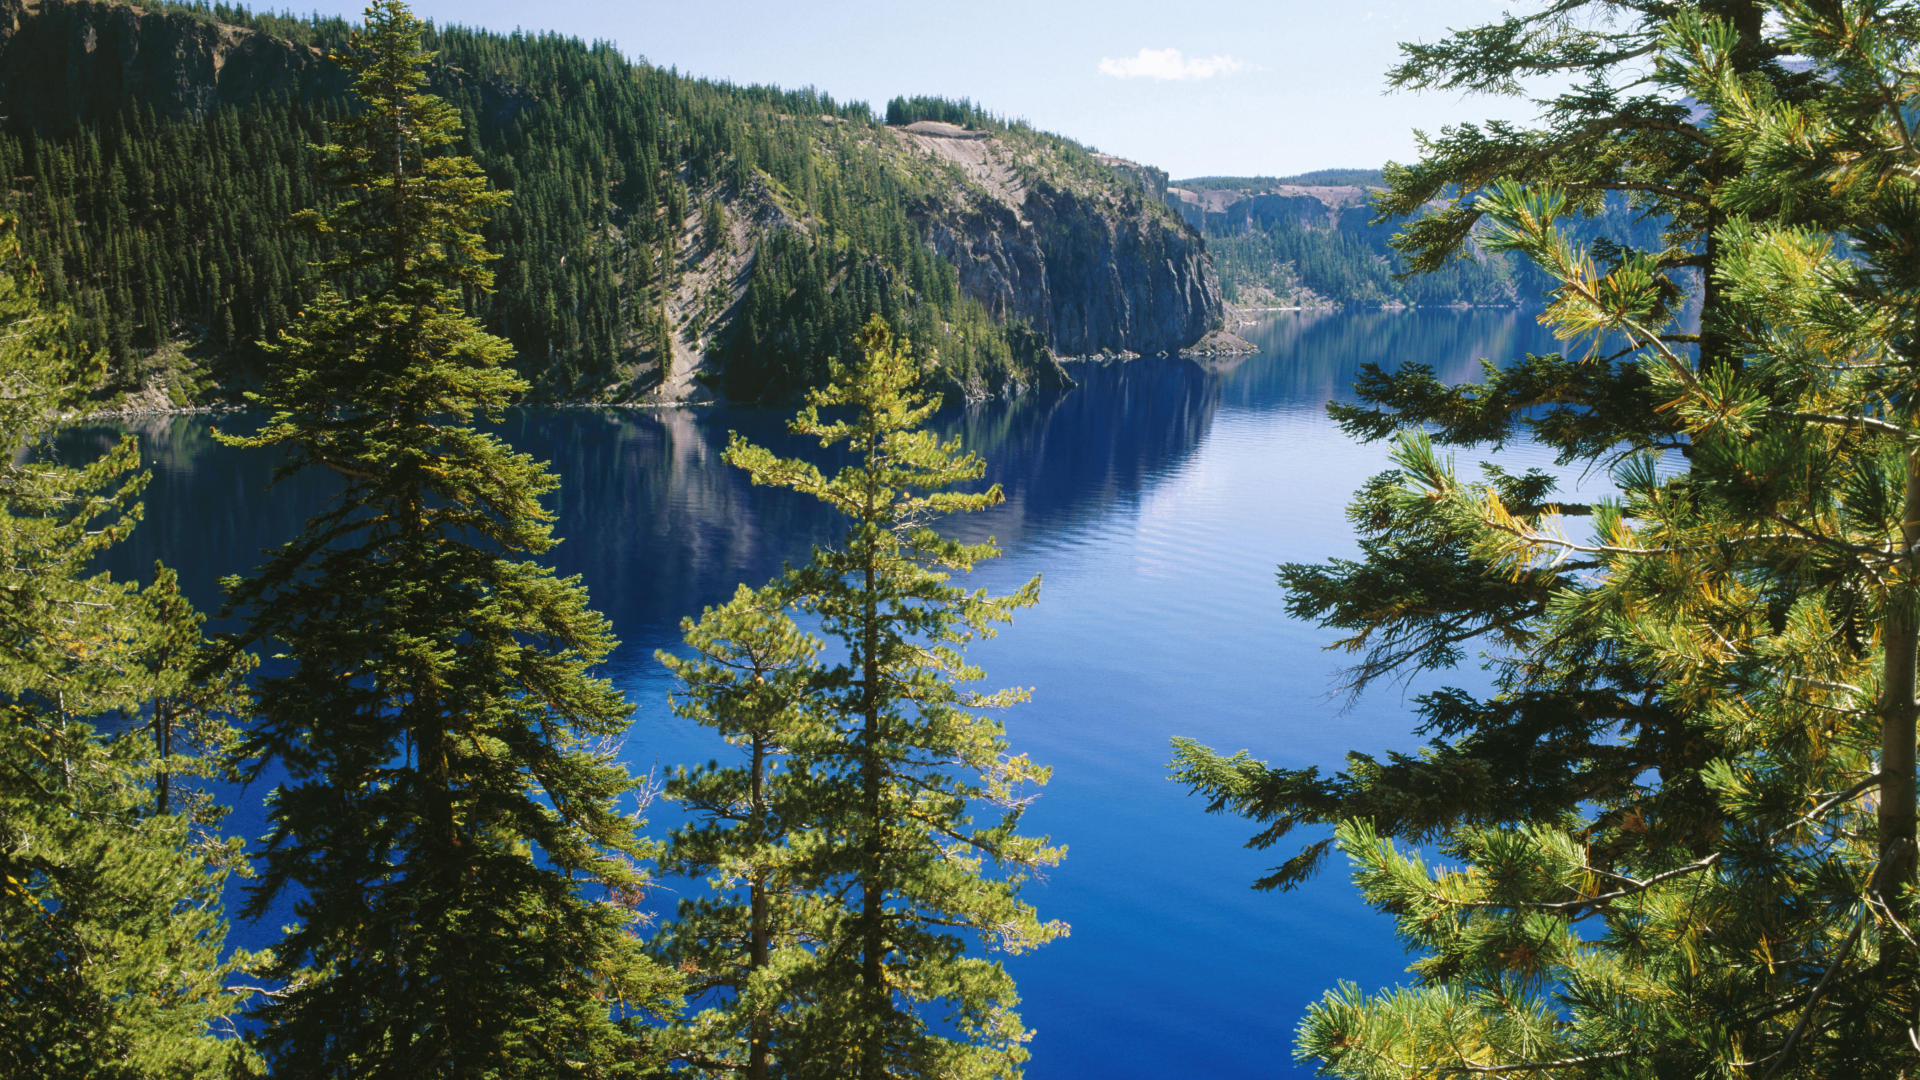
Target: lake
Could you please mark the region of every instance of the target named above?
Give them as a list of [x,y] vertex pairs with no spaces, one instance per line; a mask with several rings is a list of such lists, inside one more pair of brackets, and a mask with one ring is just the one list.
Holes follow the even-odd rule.
[[[1343,658],[1322,650],[1333,635],[1286,617],[1275,564],[1351,554],[1356,548],[1343,512],[1351,492],[1385,464],[1385,447],[1353,445],[1324,416],[1327,401],[1345,397],[1362,362],[1426,362],[1450,382],[1475,377],[1479,360],[1555,349],[1529,313],[1478,311],[1274,314],[1242,332],[1261,353],[1205,365],[1173,358],[1072,366],[1077,389],[948,409],[937,425],[984,457],[1007,502],[993,511],[948,523],[951,533],[998,539],[1006,557],[981,566],[970,582],[1003,592],[1040,573],[1041,602],[969,655],[987,670],[986,686],[1032,686],[1032,701],[1004,714],[1013,748],[1055,769],[1025,826],[1068,846],[1067,860],[1025,893],[1045,918],[1069,921],[1072,936],[1011,962],[1035,1038],[1027,1074],[1035,1079],[1308,1076],[1291,1061],[1294,1028],[1307,1005],[1344,978],[1370,989],[1400,981],[1406,962],[1388,921],[1362,906],[1340,859],[1294,894],[1256,894],[1248,883],[1294,850],[1246,851],[1247,823],[1212,815],[1165,776],[1174,734],[1290,766],[1339,767],[1347,749],[1412,748],[1410,694],[1439,682],[1378,688],[1351,705],[1332,695]],[[784,433],[785,412],[729,407],[692,410],[525,410],[509,414],[501,433],[560,472],[557,567],[581,575],[624,643],[605,670],[638,706],[625,756],[642,773],[722,755],[719,742],[667,710],[668,680],[653,651],[679,645],[679,620],[729,596],[738,582],[761,583],[839,529],[813,502],[788,492],[753,488],[718,459],[730,428],[789,454],[808,448]],[[271,460],[218,446],[202,416],[136,422],[153,475],[145,522],[108,565],[119,576],[149,576],[154,558],[172,564],[203,609],[217,607],[219,576],[249,568],[259,551],[292,535],[333,486],[322,476],[301,476],[268,493]],[[242,796],[231,826],[250,836],[263,831],[255,791]],[[83,454],[111,432],[84,428],[63,441],[63,453]],[[1505,458],[1546,466],[1544,452],[1520,446]],[[235,928],[243,942],[268,940],[272,926]],[[1451,681],[1479,688],[1482,676],[1466,671]],[[672,813],[653,813],[656,834]]]

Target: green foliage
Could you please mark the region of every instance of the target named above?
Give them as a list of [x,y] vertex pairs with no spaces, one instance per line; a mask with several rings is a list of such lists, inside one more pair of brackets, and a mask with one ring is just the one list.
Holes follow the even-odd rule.
[[224,721],[210,714],[217,694],[192,676],[190,659],[201,647],[198,618],[180,602],[166,573],[144,593],[89,569],[90,560],[125,536],[139,516],[138,450],[130,437],[93,463],[75,466],[38,460],[38,443],[56,428],[60,411],[82,396],[98,365],[62,349],[66,312],[46,304],[31,266],[22,261],[11,220],[0,233],[0,580],[0,617],[8,628],[0,643],[0,1073],[18,1078],[228,1077],[252,1072],[252,1057],[237,1041],[220,1037],[249,994],[227,984],[253,962],[244,952],[223,960],[225,924],[220,897],[238,848],[213,833],[221,813],[201,796],[168,800],[154,777],[207,768],[187,744],[158,751],[132,722],[150,699],[194,700],[206,706],[193,728],[206,744],[224,742]]
[[[1517,80],[1545,71],[1573,71],[1592,84],[1544,102],[1540,128],[1461,124],[1421,140],[1422,160],[1387,169],[1388,188],[1374,197],[1377,222],[1413,214],[1393,242],[1411,271],[1430,272],[1482,257],[1528,257],[1554,286],[1548,313],[1570,344],[1565,353],[1487,365],[1481,383],[1445,388],[1426,367],[1362,368],[1359,404],[1331,409],[1346,431],[1369,440],[1421,429],[1445,444],[1498,448],[1524,434],[1552,447],[1561,463],[1604,471],[1637,454],[1690,449],[1692,442],[1650,370],[1568,289],[1562,273],[1605,293],[1601,307],[1633,298],[1635,325],[1702,368],[1740,362],[1725,332],[1733,315],[1720,287],[1722,200],[1740,170],[1680,101],[1689,93],[1685,76],[1669,65],[1619,90],[1609,81],[1654,53],[1667,28],[1699,7],[1726,10],[1732,70],[1774,99],[1801,101],[1817,81],[1780,65],[1781,46],[1749,0],[1716,0],[1607,19],[1586,19],[1585,4],[1555,4],[1455,33],[1438,44],[1408,46],[1391,80],[1408,88],[1518,93]],[[1584,591],[1592,563],[1575,551],[1558,563],[1520,569],[1489,562],[1477,552],[1478,517],[1461,509],[1474,499],[1513,498],[1516,514],[1556,507],[1567,518],[1614,513],[1603,506],[1565,505],[1548,484],[1490,469],[1482,482],[1457,480],[1424,442],[1405,444],[1397,469],[1374,479],[1350,511],[1362,535],[1362,559],[1280,567],[1290,611],[1344,632],[1337,646],[1360,654],[1349,688],[1357,692],[1383,677],[1451,667],[1476,643],[1490,644],[1497,691],[1485,700],[1451,690],[1420,700],[1428,751],[1382,765],[1362,754],[1343,775],[1271,770],[1246,758],[1222,774],[1225,758],[1189,743],[1178,750],[1176,772],[1216,810],[1239,810],[1268,827],[1255,841],[1269,845],[1297,824],[1331,824],[1357,813],[1406,840],[1429,837],[1451,821],[1488,822],[1550,816],[1592,800],[1658,798],[1676,836],[1702,840],[1718,826],[1698,774],[1715,748],[1609,641],[1566,632],[1550,618],[1550,600],[1560,590]],[[1515,204],[1518,218],[1494,226],[1485,194],[1515,183],[1552,184],[1555,202]],[[1513,798],[1488,796],[1474,778],[1524,773],[1557,781],[1527,786]],[[1552,253],[1517,244],[1509,226],[1554,220]],[[1288,884],[1317,864],[1323,841],[1266,880]],[[1704,335],[1682,334],[1674,318],[1693,295],[1701,303]],[[1658,238],[1622,226],[1638,215],[1664,224]],[[1421,812],[1372,818],[1375,809],[1410,804]],[[1624,191],[1631,213],[1623,219],[1608,203]]]
[[[828,446],[845,443],[851,462],[833,475],[735,438],[725,456],[755,481],[812,494],[850,519],[846,539],[760,591],[745,590],[686,630],[699,659],[672,663],[687,688],[678,707],[747,749],[744,764],[680,774],[671,789],[701,816],[673,839],[669,858],[685,870],[712,873],[717,899],[688,905],[664,945],[706,979],[713,1006],[686,1026],[689,1063],[718,1075],[742,1066],[793,1077],[1017,1076],[1029,1035],[1013,1012],[1015,986],[999,962],[966,954],[966,936],[1006,953],[1020,953],[1066,933],[1017,898],[1026,876],[1059,860],[1063,850],[1017,832],[1029,784],[1045,783],[1047,771],[1008,751],[1002,725],[982,713],[1024,700],[1025,691],[971,692],[963,686],[982,677],[961,650],[1037,599],[1038,579],[1002,598],[960,588],[949,580],[998,550],[942,536],[929,521],[997,504],[1001,492],[951,490],[979,478],[984,464],[920,428],[939,403],[915,391],[925,373],[877,317],[861,331],[862,360],[813,393],[791,428]],[[822,662],[822,641],[795,628],[788,610],[813,616],[841,661]]]
[[257,715],[246,749],[283,765],[289,778],[270,795],[271,832],[249,908],[256,917],[292,889],[297,922],[276,949],[272,972],[284,986],[260,1011],[261,1043],[278,1074],[308,1076],[632,1076],[652,1067],[638,1028],[671,988],[633,934],[647,848],[626,811],[640,792],[614,752],[631,708],[589,668],[614,646],[604,618],[590,609],[578,579],[559,579],[534,559],[555,544],[541,499],[557,482],[541,465],[469,425],[497,414],[526,385],[504,366],[512,349],[462,310],[463,296],[483,293],[492,281],[480,228],[505,200],[469,158],[449,152],[461,138],[456,107],[426,92],[422,27],[400,2],[381,2],[344,56],[360,104],[321,150],[337,200],[298,222],[331,243],[322,269],[331,279],[268,349],[275,365],[256,402],[271,413],[258,434],[226,442],[288,454],[285,471],[327,468],[345,481],[336,502],[247,580],[229,579],[230,601],[250,618],[243,640],[272,642],[286,663],[256,683]]
[[690,995],[705,1008],[666,1037],[674,1055],[702,1073],[767,1078],[778,1059],[786,1072],[797,1068],[789,1049],[796,999],[812,962],[811,950],[842,932],[843,915],[833,904],[809,895],[818,843],[808,826],[830,812],[829,787],[816,778],[815,767],[840,733],[817,699],[820,641],[798,629],[785,611],[789,600],[776,585],[756,591],[742,585],[730,602],[682,624],[694,660],[657,654],[685,687],[673,700],[674,713],[712,728],[743,753],[740,764],[678,770],[663,789],[666,797],[683,804],[696,820],[674,833],[661,856],[662,869],[690,876],[709,876],[717,896],[683,902],[675,920],[664,927],[654,945],[688,977]]
[[[717,320],[702,295],[687,306],[677,289],[721,238],[708,222],[744,221],[763,242],[801,249],[821,275],[807,286],[865,314],[883,291],[888,311],[918,330],[954,321],[961,305],[952,262],[930,251],[920,210],[934,190],[938,167],[904,159],[864,103],[843,103],[818,92],[707,82],[627,58],[612,46],[549,35],[503,35],[454,26],[424,29],[424,45],[437,54],[426,85],[462,118],[461,152],[478,161],[491,183],[518,196],[490,209],[480,229],[499,259],[495,291],[472,291],[465,299],[486,329],[510,342],[532,397],[638,397],[666,375],[674,334],[693,325],[729,363],[755,354],[734,340],[781,338],[781,326],[732,330],[726,304]],[[0,208],[22,218],[22,243],[75,316],[66,339],[106,351],[112,393],[160,384],[189,399],[247,383],[270,361],[256,346],[290,323],[313,292],[302,271],[331,250],[329,237],[282,227],[295,209],[323,207],[334,195],[319,182],[314,148],[345,115],[344,80],[330,63],[295,69],[282,89],[229,80],[203,114],[130,94],[98,116],[14,85],[13,114],[61,119],[36,127],[19,118],[0,130],[0,171],[15,181],[0,193]],[[341,20],[253,14],[231,5],[169,4],[167,19],[235,25],[329,52],[345,48],[347,28]],[[940,343],[949,361],[990,372],[992,388],[1031,381],[1047,368],[1017,353],[998,332]],[[859,324],[827,320],[800,324],[792,337],[809,342],[763,363],[801,367],[805,357],[850,351]],[[42,9],[25,17],[45,35],[88,35],[92,7]],[[727,375],[728,385],[790,396],[799,389],[758,370]],[[796,289],[783,262],[760,288],[784,296]]]
[[889,100],[885,112],[885,124],[899,126],[921,121],[937,121],[964,127],[984,128],[1006,126],[1005,122],[988,114],[969,99],[963,98],[956,100],[933,96],[897,96]]
[[[1452,827],[1440,848],[1459,869],[1429,868],[1364,818],[1338,831],[1369,901],[1392,916],[1417,954],[1414,986],[1368,997],[1350,986],[1327,996],[1302,1024],[1299,1053],[1344,1078],[1504,1071],[1544,1076],[1908,1077],[1920,1063],[1913,1018],[1920,1003],[1920,940],[1915,937],[1916,674],[1920,669],[1920,605],[1915,604],[1920,408],[1920,262],[1920,130],[1920,13],[1911,2],[1839,5],[1786,3],[1767,14],[1782,49],[1811,59],[1826,88],[1813,100],[1779,92],[1742,62],[1747,43],[1737,22],[1698,11],[1678,11],[1655,38],[1653,63],[1711,110],[1706,131],[1731,178],[1714,192],[1718,282],[1729,361],[1702,368],[1670,341],[1678,285],[1656,259],[1629,254],[1604,261],[1559,229],[1563,192],[1500,183],[1478,203],[1494,244],[1527,254],[1562,282],[1548,314],[1560,333],[1622,340],[1690,450],[1690,469],[1670,475],[1648,454],[1626,454],[1612,471],[1616,496],[1595,506],[1587,538],[1573,537],[1561,516],[1455,482],[1448,467],[1419,465],[1426,497],[1466,527],[1474,562],[1519,576],[1580,562],[1582,573],[1555,586],[1523,655],[1550,688],[1565,685],[1557,665],[1538,660],[1567,638],[1608,650],[1691,735],[1701,763],[1515,825]],[[1787,211],[1837,215],[1819,229],[1781,221]],[[1673,789],[1699,791],[1695,828]],[[1841,254],[1838,230],[1858,240]]]

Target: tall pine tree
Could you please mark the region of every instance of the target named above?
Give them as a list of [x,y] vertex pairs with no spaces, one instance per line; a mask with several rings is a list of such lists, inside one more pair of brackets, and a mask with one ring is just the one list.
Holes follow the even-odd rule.
[[502,200],[469,159],[447,153],[460,127],[454,110],[423,90],[422,26],[398,0],[379,0],[344,57],[360,105],[321,150],[340,201],[298,220],[334,243],[321,291],[271,347],[275,370],[256,400],[271,413],[258,433],[229,443],[287,454],[285,470],[327,469],[343,481],[335,502],[249,579],[231,581],[231,601],[250,620],[243,640],[268,642],[286,661],[260,681],[251,750],[284,766],[288,779],[271,794],[271,832],[249,908],[257,917],[290,893],[297,921],[276,949],[275,972],[286,984],[259,1013],[262,1046],[281,1075],[354,1077],[617,1076],[645,1071],[641,1013],[659,1004],[667,984],[632,934],[646,845],[634,832],[638,787],[614,753],[631,708],[608,683],[587,673],[614,643],[577,579],[561,580],[534,559],[555,544],[541,499],[557,482],[543,466],[471,425],[498,414],[525,385],[505,367],[510,348],[463,311],[463,296],[485,291],[491,280],[478,229]]
[[[0,222],[0,961],[0,1074],[20,1078],[223,1078],[250,1073],[255,1062],[230,1028],[248,993],[228,985],[251,961],[245,953],[223,958],[226,925],[220,896],[238,847],[212,832],[220,813],[203,799],[166,799],[154,778],[203,765],[180,747],[158,752],[138,720],[142,705],[161,694],[196,697],[187,654],[168,654],[166,641],[185,642],[198,655],[198,619],[180,605],[154,610],[167,590],[166,574],[146,595],[89,567],[94,557],[126,536],[140,515],[136,499],[144,481],[132,436],[89,465],[62,465],[40,454],[62,415],[91,389],[101,370],[62,349],[66,313],[43,304],[37,276],[22,260],[11,220]],[[224,721],[210,717],[198,729],[212,736]]]
[[682,902],[677,918],[664,927],[655,945],[689,975],[689,992],[701,1010],[667,1036],[675,1056],[703,1074],[766,1080],[792,1055],[784,1035],[795,1007],[790,977],[811,965],[811,949],[832,936],[843,919],[828,900],[810,896],[809,861],[818,849],[808,825],[822,817],[832,784],[816,782],[813,760],[830,754],[841,733],[820,702],[820,641],[800,631],[787,613],[789,598],[776,584],[755,591],[742,585],[729,602],[683,623],[684,638],[696,655],[691,659],[659,654],[684,686],[674,702],[675,713],[708,726],[742,751],[739,763],[679,771],[665,784],[664,795],[686,807],[694,820],[673,834],[661,856],[664,871],[709,876],[716,895]]
[[[1674,830],[1702,841],[1716,829],[1716,811],[1698,776],[1714,750],[1611,645],[1587,635],[1566,636],[1546,618],[1551,598],[1591,569],[1585,559],[1515,569],[1491,566],[1474,554],[1475,526],[1445,505],[1399,495],[1411,473],[1398,470],[1378,476],[1359,492],[1349,514],[1360,533],[1360,558],[1283,565],[1279,573],[1289,613],[1340,631],[1337,647],[1357,656],[1347,688],[1357,694],[1378,681],[1455,667],[1478,649],[1492,654],[1497,693],[1484,696],[1453,688],[1420,697],[1421,730],[1431,741],[1420,754],[1352,752],[1342,772],[1286,768],[1176,740],[1176,774],[1214,810],[1238,813],[1261,825],[1250,844],[1272,847],[1298,827],[1364,817],[1386,835],[1415,840],[1437,836],[1453,823],[1520,821],[1633,791],[1652,775]],[[1825,86],[1813,73],[1780,62],[1787,52],[1758,0],[1642,4],[1557,0],[1405,50],[1389,79],[1396,87],[1524,95],[1544,80],[1578,79],[1576,86],[1543,99],[1539,126],[1464,123],[1421,138],[1421,160],[1388,169],[1388,189],[1375,198],[1382,219],[1418,213],[1395,243],[1416,270],[1430,270],[1485,246],[1487,211],[1479,196],[1501,181],[1554,185],[1570,218],[1599,209],[1602,199],[1623,192],[1637,211],[1665,223],[1665,243],[1645,252],[1563,222],[1568,240],[1584,240],[1596,275],[1619,269],[1655,274],[1675,310],[1688,295],[1701,306],[1702,333],[1663,323],[1657,334],[1703,369],[1740,362],[1718,273],[1723,257],[1716,230],[1729,219],[1717,196],[1740,173],[1737,158],[1714,140],[1677,71],[1650,63],[1669,27],[1706,11],[1735,35],[1726,63],[1779,101],[1809,101]],[[1346,433],[1371,441],[1419,431],[1441,444],[1495,451],[1526,437],[1552,448],[1561,465],[1603,470],[1633,451],[1687,450],[1689,440],[1631,350],[1588,338],[1558,354],[1486,359],[1480,381],[1447,387],[1424,365],[1362,368],[1358,404],[1329,406]],[[1558,497],[1547,473],[1494,470],[1476,488],[1523,513],[1555,506],[1568,513],[1593,512]],[[1307,843],[1257,884],[1290,888],[1316,867],[1332,843],[1326,836]],[[1803,201],[1794,215],[1820,212]]]
[[[961,650],[1037,599],[1038,578],[1003,598],[954,586],[950,576],[998,553],[992,544],[961,543],[931,528],[934,518],[994,506],[1001,492],[951,490],[981,477],[983,462],[921,428],[939,403],[916,390],[926,373],[877,316],[861,330],[862,360],[815,393],[790,427],[827,447],[844,444],[852,461],[833,475],[735,438],[725,456],[755,481],[814,495],[850,520],[846,538],[758,593],[746,592],[690,629],[689,640],[705,659],[675,665],[689,686],[688,710],[748,748],[746,764],[680,779],[675,788],[704,814],[704,823],[677,836],[673,850],[689,864],[718,870],[723,896],[671,937],[679,944],[724,921],[734,933],[706,937],[704,956],[679,949],[733,992],[733,1006],[706,1022],[708,1057],[787,1077],[1017,1076],[1027,1053],[1012,980],[999,962],[967,954],[968,938],[1007,954],[1022,952],[1066,933],[1064,924],[1043,921],[1017,894],[1028,875],[1059,860],[1062,850],[1017,832],[1030,785],[1045,782],[1047,771],[1008,751],[1003,726],[984,713],[1024,699],[1022,691],[970,692],[963,685],[982,677]],[[792,628],[789,608],[816,617],[839,662],[821,662],[822,643]],[[780,756],[777,774],[764,754]]]
[[[1622,796],[1520,828],[1458,827],[1444,844],[1459,870],[1431,869],[1360,821],[1341,829],[1364,889],[1420,951],[1414,986],[1372,996],[1347,986],[1317,1005],[1302,1028],[1300,1051],[1337,1077],[1494,1073],[1562,1077],[1665,1075],[1906,1077],[1920,1070],[1920,939],[1915,930],[1916,559],[1920,406],[1920,5],[1782,3],[1776,28],[1828,87],[1816,103],[1791,100],[1739,68],[1739,27],[1696,15],[1676,19],[1661,39],[1657,62],[1712,110],[1709,131],[1739,177],[1717,191],[1728,338],[1743,360],[1703,373],[1661,337],[1672,321],[1671,286],[1653,260],[1626,260],[1604,272],[1555,223],[1567,206],[1558,192],[1504,187],[1481,204],[1499,225],[1492,242],[1528,253],[1564,282],[1548,315],[1563,332],[1619,334],[1691,443],[1690,469],[1676,474],[1639,455],[1614,470],[1619,496],[1597,507],[1589,538],[1575,538],[1558,516],[1518,511],[1461,485],[1415,440],[1402,449],[1415,497],[1450,506],[1488,561],[1518,570],[1570,557],[1590,563],[1585,589],[1561,588],[1547,616],[1561,632],[1607,642],[1714,753],[1699,774],[1721,825],[1704,843],[1674,844],[1659,801]],[[1816,206],[1844,223],[1844,234],[1771,222],[1786,203]]]

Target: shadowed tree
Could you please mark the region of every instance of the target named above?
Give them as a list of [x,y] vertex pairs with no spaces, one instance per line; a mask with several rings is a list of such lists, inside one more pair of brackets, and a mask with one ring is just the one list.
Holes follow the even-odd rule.
[[502,200],[469,159],[446,152],[458,136],[457,113],[424,90],[422,28],[403,3],[381,0],[341,61],[351,73],[358,107],[320,151],[340,201],[297,220],[334,244],[316,297],[272,344],[273,374],[254,400],[269,413],[258,433],[228,443],[287,455],[282,473],[323,468],[343,482],[332,505],[247,579],[230,581],[230,602],[249,619],[241,641],[267,643],[286,659],[259,681],[250,750],[287,771],[270,800],[271,831],[248,909],[257,916],[291,893],[296,923],[277,947],[274,971],[286,984],[258,1013],[261,1043],[279,1075],[358,1077],[626,1076],[650,1070],[643,1020],[670,988],[633,934],[647,845],[635,832],[639,788],[615,754],[631,708],[605,680],[588,675],[614,641],[578,579],[560,579],[536,559],[555,544],[541,499],[557,482],[543,466],[472,425],[501,411],[526,385],[505,367],[510,348],[464,312],[463,298],[491,285],[479,227]]

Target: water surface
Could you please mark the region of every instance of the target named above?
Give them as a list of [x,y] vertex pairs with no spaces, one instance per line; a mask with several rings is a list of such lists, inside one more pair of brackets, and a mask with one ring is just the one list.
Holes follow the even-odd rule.
[[[1343,978],[1373,989],[1401,980],[1406,962],[1386,920],[1363,908],[1339,861],[1291,895],[1253,893],[1248,883],[1294,850],[1246,851],[1241,821],[1211,816],[1167,779],[1168,737],[1179,734],[1290,766],[1338,767],[1345,750],[1416,746],[1401,688],[1378,689],[1349,708],[1331,695],[1341,658],[1322,650],[1332,635],[1285,617],[1275,564],[1350,554],[1356,549],[1342,511],[1353,490],[1385,465],[1385,448],[1350,444],[1324,415],[1366,361],[1427,363],[1449,381],[1474,377],[1479,359],[1554,348],[1526,313],[1440,312],[1276,315],[1244,332],[1263,352],[1234,364],[1161,359],[1073,367],[1078,389],[948,410],[938,423],[985,457],[1007,503],[951,525],[952,532],[997,538],[1007,555],[976,572],[974,582],[1002,591],[1042,574],[1041,603],[973,652],[992,685],[1032,686],[1032,701],[1005,714],[1014,749],[1054,767],[1053,779],[1029,814],[1028,827],[1069,847],[1067,860],[1027,893],[1045,918],[1069,921],[1072,936],[1011,962],[1035,1036],[1031,1078],[1271,1077],[1309,1074],[1291,1063],[1292,1033],[1306,1005]],[[582,576],[623,642],[606,670],[638,707],[625,754],[639,772],[724,755],[724,746],[667,711],[668,680],[653,651],[678,646],[678,621],[807,557],[810,545],[837,536],[838,526],[806,497],[752,487],[718,460],[730,429],[789,453],[804,451],[771,410],[718,408],[680,411],[527,410],[509,415],[502,434],[559,471],[557,566]],[[217,446],[205,418],[174,418],[138,426],[154,477],[145,522],[111,564],[117,574],[147,577],[155,557],[171,564],[203,607],[217,607],[217,578],[252,565],[258,551],[292,535],[333,486],[323,476],[300,477],[267,492],[271,460]],[[234,826],[256,836],[263,826],[253,793],[243,798]],[[93,430],[66,444],[77,455],[110,433]],[[273,927],[239,927],[243,941],[268,940]],[[1521,461],[1545,465],[1545,454],[1521,448]]]

